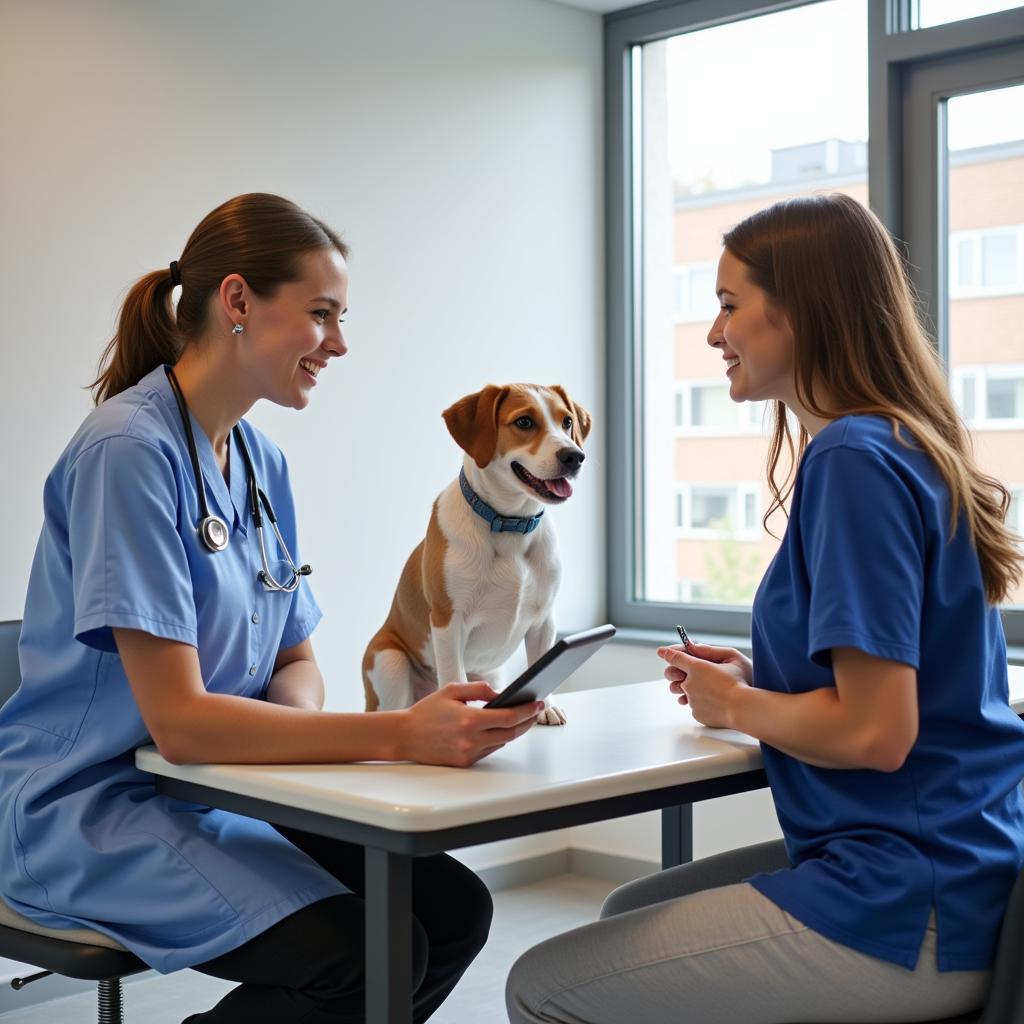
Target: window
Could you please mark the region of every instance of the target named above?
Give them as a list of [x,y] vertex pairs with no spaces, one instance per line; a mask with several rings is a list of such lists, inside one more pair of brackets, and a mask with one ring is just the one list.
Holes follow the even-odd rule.
[[[1024,431],[1024,364],[994,364],[983,366],[962,366],[954,368],[952,378],[952,391],[962,416],[972,429]],[[1013,458],[1020,456],[1017,450]]]
[[[975,455],[982,470],[1003,482],[1016,478],[1024,436],[1024,335],[1020,328],[1024,314],[1024,85],[983,89],[952,89],[943,113],[934,111],[940,129],[945,120],[945,190],[938,190],[936,205],[940,231],[948,231],[947,295],[938,297],[938,343],[946,354],[953,397],[975,438]],[[1018,585],[1003,606],[1024,619],[1024,585]]]
[[680,537],[717,539],[728,537],[746,540],[758,540],[760,531],[759,510],[759,498],[760,484],[755,481],[731,482],[685,483],[680,485],[677,497],[676,524]]
[[699,380],[685,381],[678,384],[675,406],[676,413],[675,422],[679,433],[684,436],[703,436],[758,435],[763,433],[767,402],[735,403],[729,396],[729,386],[715,378]]
[[685,578],[679,578],[677,585],[677,600],[682,603],[699,602],[715,602],[717,599],[715,585],[704,581]]
[[988,14],[1009,10],[1020,6],[1020,0],[970,0],[969,4],[962,0],[915,0],[916,11],[912,11],[915,28],[926,28]]
[[1011,497],[1006,522],[1008,527],[1021,538],[1022,546],[1024,546],[1024,486],[1020,485],[1009,488]]
[[[634,324],[644,383],[637,407],[643,421],[635,439],[641,444],[639,556],[632,597],[641,601],[675,601],[683,578],[690,594],[715,592],[723,602],[730,593],[745,612],[753,590],[710,583],[715,553],[726,538],[743,538],[745,554],[756,563],[749,573],[756,582],[777,548],[777,539],[764,532],[759,519],[759,485],[742,495],[731,481],[761,479],[768,447],[764,403],[738,403],[732,400],[720,352],[707,345],[707,333],[720,308],[715,289],[722,233],[743,216],[777,199],[835,188],[866,202],[867,107],[866,0],[824,0],[776,13],[673,35],[631,48],[636,122],[633,155],[637,169],[635,203],[640,228],[633,259],[640,274]],[[722,53],[744,70],[744,75],[721,75]],[[679,486],[675,519],[663,506]],[[708,102],[707,82],[716,81],[714,102]],[[728,127],[741,110],[743,131]],[[732,480],[712,486],[725,467]],[[828,42],[810,49],[805,42],[811,37]],[[808,80],[819,85],[809,94]]]
[[[871,206],[906,249],[910,273],[951,374],[951,390],[965,420],[979,433],[977,454],[984,469],[1004,481],[1020,460],[1024,407],[1024,109],[1015,94],[1024,91],[1024,5],[983,0],[737,0],[665,0],[605,15],[609,218],[607,222],[609,439],[609,613],[620,625],[665,630],[683,615],[695,630],[742,634],[749,632],[751,597],[778,544],[759,524],[767,506],[765,409],[732,403],[719,354],[705,343],[717,307],[713,287],[723,232],[747,215],[782,198],[825,190],[842,191]],[[1012,601],[1002,614],[1010,643],[1024,644],[1024,612]],[[931,75],[955,77],[930,88],[918,88]],[[778,535],[787,525],[781,512],[768,524]],[[868,111],[868,69],[877,88]]]
[[954,232],[950,234],[950,281],[949,298],[961,299],[1024,293],[1024,224],[980,230]]
[[986,416],[989,421],[1012,421],[1024,419],[1024,375],[1007,378],[989,378],[986,384]]
[[683,323],[702,323],[709,324],[717,317],[720,306],[715,289],[717,270],[717,261],[704,261],[699,263],[679,265],[673,269],[675,288],[675,301],[674,312],[676,321]]

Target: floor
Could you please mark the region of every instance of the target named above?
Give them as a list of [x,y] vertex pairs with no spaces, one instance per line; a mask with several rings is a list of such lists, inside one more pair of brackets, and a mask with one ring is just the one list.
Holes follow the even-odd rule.
[[[489,942],[442,1008],[431,1018],[431,1024],[507,1024],[503,998],[505,975],[520,952],[545,938],[596,919],[600,905],[614,883],[573,875],[562,875],[525,886],[500,891],[494,896],[495,914]],[[179,1024],[188,1014],[209,1008],[231,985],[187,970],[173,975],[146,977],[124,985],[125,1024]],[[0,1024],[96,1024],[96,1000],[93,994],[82,994],[19,1010],[0,1014]]]

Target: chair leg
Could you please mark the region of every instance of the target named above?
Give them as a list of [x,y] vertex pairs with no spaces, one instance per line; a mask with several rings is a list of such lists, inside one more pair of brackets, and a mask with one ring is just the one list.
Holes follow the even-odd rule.
[[120,978],[98,981],[98,1024],[123,1024],[122,1001],[122,991]]

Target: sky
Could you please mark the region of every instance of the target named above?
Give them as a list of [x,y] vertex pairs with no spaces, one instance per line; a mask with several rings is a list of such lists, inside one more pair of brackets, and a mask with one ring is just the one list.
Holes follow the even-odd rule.
[[972,17],[1002,11],[1021,6],[1020,0],[919,0],[919,27],[924,28],[961,19],[968,15]]
[[[682,35],[651,45],[665,47],[669,150],[673,179],[686,186],[726,188],[766,181],[770,176],[770,149],[830,138],[861,140],[867,139],[867,0],[828,0],[807,6]],[[949,144],[952,150],[1024,137],[1024,85],[952,100],[949,113]],[[936,24],[964,10],[964,0],[921,0],[921,24]],[[980,14],[1012,5],[996,0],[970,0],[971,13]]]

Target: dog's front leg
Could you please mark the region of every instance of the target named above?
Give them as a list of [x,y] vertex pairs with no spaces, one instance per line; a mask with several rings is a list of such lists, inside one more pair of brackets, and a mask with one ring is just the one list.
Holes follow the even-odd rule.
[[554,645],[556,633],[555,623],[553,615],[548,615],[529,628],[525,635],[525,643],[528,666],[532,665],[548,650]]
[[[526,631],[525,642],[528,665],[532,665],[548,650],[554,645],[556,633],[554,618],[550,614]],[[545,725],[566,725],[567,718],[563,709],[545,700],[545,707],[537,719],[538,723]]]
[[450,682],[467,682],[464,653],[465,649],[465,623],[457,616],[453,616],[443,628],[431,623],[431,632],[438,685],[442,686]]

